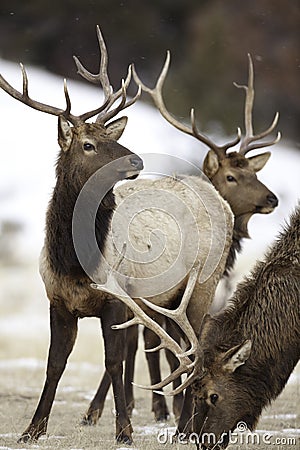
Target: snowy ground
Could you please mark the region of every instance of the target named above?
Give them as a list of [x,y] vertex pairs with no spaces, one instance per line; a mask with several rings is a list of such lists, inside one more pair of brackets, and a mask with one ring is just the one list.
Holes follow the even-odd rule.
[[[16,439],[31,417],[43,382],[45,361],[48,343],[48,304],[38,273],[38,257],[43,239],[45,210],[54,184],[54,167],[58,146],[56,140],[56,118],[34,111],[12,99],[6,93],[0,92],[1,113],[0,218],[0,247],[3,251],[0,265],[0,449],[17,448]],[[113,445],[113,405],[110,397],[99,428],[83,429],[78,423],[97,384],[99,375],[103,368],[103,351],[98,322],[95,318],[80,322],[79,338],[60,388],[49,426],[50,437],[41,441],[39,445],[29,447],[54,448],[99,448],[99,439],[103,448],[121,448]],[[272,149],[272,157],[258,177],[279,197],[280,204],[274,213],[264,216],[257,216],[251,219],[250,232],[252,239],[246,242],[236,265],[235,280],[248,272],[256,259],[262,255],[298,201],[300,189],[300,154],[294,151],[292,144],[284,140]],[[139,154],[164,152],[185,157],[200,166],[206,151],[203,145],[177,131],[163,121],[155,110],[140,103],[128,110],[129,122],[120,143]],[[281,396],[265,413],[259,425],[260,431],[267,430],[282,437],[295,436],[299,439],[299,366]],[[181,447],[181,445],[158,444],[157,435],[164,425],[156,425],[151,417],[149,394],[137,389],[136,413],[133,418],[136,440],[134,448],[164,449]],[[58,107],[63,107],[63,96],[62,79],[34,68],[28,68],[31,97]],[[97,106],[100,94],[96,88],[75,81],[68,83],[75,115]],[[21,76],[17,65],[0,60],[0,73],[17,88],[21,89]],[[144,382],[145,356],[139,352],[136,382]],[[17,223],[22,227],[19,231],[3,225],[9,222]],[[274,448],[298,448],[293,446],[282,445]],[[217,137],[218,142],[229,139]],[[167,168],[157,167],[161,172]],[[233,124],[233,130],[239,124]]]

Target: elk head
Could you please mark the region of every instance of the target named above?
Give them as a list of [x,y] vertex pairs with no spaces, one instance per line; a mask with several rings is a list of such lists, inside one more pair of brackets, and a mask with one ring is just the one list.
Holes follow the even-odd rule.
[[[143,167],[142,160],[137,156],[124,147],[117,143],[125,128],[127,121],[127,117],[122,117],[113,121],[108,122],[121,111],[134,103],[140,95],[140,88],[135,97],[128,102],[126,98],[126,90],[131,80],[132,72],[130,65],[127,76],[120,89],[116,92],[112,91],[107,72],[108,59],[106,47],[99,27],[97,25],[97,35],[101,56],[99,74],[93,74],[87,71],[76,57],[74,58],[79,74],[88,81],[102,85],[104,95],[104,100],[101,106],[93,110],[77,116],[71,114],[71,103],[67,87],[66,80],[64,80],[64,91],[66,106],[64,110],[39,102],[30,98],[28,92],[28,78],[24,67],[21,63],[21,68],[23,80],[23,92],[16,91],[0,74],[0,87],[15,99],[35,109],[58,117],[58,140],[61,150],[57,168],[57,176],[61,175],[60,171],[68,169],[71,176],[74,175],[74,181],[83,184],[95,171],[114,160],[118,160],[118,164],[114,166],[115,170],[113,175],[115,181],[129,177],[136,176]],[[85,122],[96,115],[97,117],[94,123]],[[118,99],[120,104],[113,109],[112,107]],[[80,167],[80,175],[74,172]]]
[[218,327],[223,325],[207,314],[204,318],[201,328],[199,340],[201,344],[204,356],[203,360],[204,370],[201,376],[195,379],[191,385],[192,389],[194,405],[193,424],[193,432],[197,434],[198,438],[204,449],[226,448],[229,442],[230,435],[236,428],[240,431],[253,430],[256,424],[262,408],[261,400],[257,394],[257,382],[256,377],[249,377],[246,373],[247,369],[245,365],[251,354],[251,341],[246,339],[226,350],[220,348],[216,348],[215,344],[218,333]]
[[[270,156],[270,151],[259,155],[246,158],[246,154],[251,150],[272,145],[279,141],[281,136],[279,132],[276,138],[270,142],[252,143],[263,138],[273,131],[278,121],[279,114],[277,113],[270,127],[260,134],[253,135],[252,118],[252,111],[254,98],[253,77],[253,64],[249,54],[249,69],[248,86],[234,85],[246,90],[245,112],[245,136],[241,139],[241,133],[239,127],[236,139],[222,146],[216,145],[213,141],[198,130],[195,121],[194,108],[191,109],[191,127],[176,120],[168,111],[163,100],[162,89],[168,70],[170,62],[170,52],[168,51],[165,63],[155,86],[152,90],[141,81],[133,66],[133,75],[136,82],[143,90],[151,95],[156,106],[164,118],[172,125],[181,131],[195,137],[210,148],[204,160],[203,171],[223,197],[228,201],[235,216],[239,231],[239,237],[248,237],[247,225],[250,218],[254,213],[270,213],[278,204],[278,199],[266,186],[257,179],[256,173],[263,168]],[[236,145],[241,140],[239,151],[227,153],[228,149]]]

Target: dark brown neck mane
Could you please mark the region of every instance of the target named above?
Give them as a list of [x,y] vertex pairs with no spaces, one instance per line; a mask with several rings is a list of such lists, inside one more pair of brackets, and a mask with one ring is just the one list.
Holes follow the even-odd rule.
[[238,217],[234,216],[234,226],[233,231],[232,242],[227,259],[223,276],[228,276],[235,263],[236,258],[238,253],[242,250],[241,240],[245,238],[249,238],[248,230],[247,228],[248,222],[251,216],[247,215],[242,216]]
[[[61,164],[58,160],[57,169],[57,180],[47,213],[46,224],[46,246],[49,257],[51,269],[57,274],[81,278],[87,277],[79,262],[74,248],[72,232],[72,223],[74,207],[78,196],[84,184],[85,178],[75,170],[61,170]],[[96,214],[95,223],[95,232],[96,238],[100,252],[103,250],[115,204],[113,192],[109,191],[104,198],[100,205]],[[99,252],[94,249],[87,246],[86,250],[89,263],[89,274],[97,268]]]

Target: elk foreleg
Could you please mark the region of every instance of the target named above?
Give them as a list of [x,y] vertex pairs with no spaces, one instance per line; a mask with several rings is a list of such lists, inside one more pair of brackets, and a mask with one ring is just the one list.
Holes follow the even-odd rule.
[[39,403],[30,425],[23,433],[18,442],[23,443],[32,440],[36,440],[42,435],[46,433],[48,420],[54,399],[58,383],[63,373],[69,356],[73,348],[77,334],[77,319],[62,305],[56,306],[50,305],[50,320],[51,338],[48,358],[46,379]]
[[[152,352],[146,352],[146,356],[151,382],[151,386],[161,382],[160,357],[159,350]],[[158,421],[163,421],[168,420],[169,416],[169,411],[167,406],[165,397],[156,393],[157,392],[152,392],[152,411],[154,412],[155,420]],[[160,343],[160,339],[157,335],[147,328],[145,327],[143,332],[144,336],[145,349],[148,350],[157,347]],[[162,387],[158,390],[162,392]]]
[[116,441],[128,444],[132,444],[132,428],[129,417],[127,412],[123,380],[123,364],[126,348],[126,330],[113,330],[112,325],[124,322],[127,318],[127,308],[120,300],[107,300],[103,308],[101,319],[105,350],[105,363],[106,369],[111,378],[116,412]]

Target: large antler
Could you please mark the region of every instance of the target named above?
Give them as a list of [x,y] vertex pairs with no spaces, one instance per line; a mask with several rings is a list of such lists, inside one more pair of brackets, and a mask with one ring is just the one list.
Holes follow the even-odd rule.
[[[117,92],[113,93],[112,87],[110,83],[107,71],[108,63],[108,57],[105,42],[99,27],[97,25],[97,36],[101,54],[99,71],[97,74],[93,74],[85,68],[76,56],[73,57],[75,61],[77,68],[79,74],[88,81],[96,84],[100,83],[103,89],[105,99],[102,111],[98,114],[97,121],[103,124],[116,115],[122,110],[136,102],[141,93],[141,89],[139,86],[137,93],[134,98],[126,102],[127,89],[130,83],[132,75],[132,65],[129,66],[126,79],[121,81],[121,87]],[[110,111],[111,106],[121,97],[122,97],[118,106]]]
[[136,82],[142,89],[144,91],[150,94],[156,106],[163,117],[172,125],[181,131],[195,137],[210,148],[213,149],[220,159],[224,158],[227,150],[235,145],[240,141],[241,135],[240,129],[237,130],[237,137],[232,141],[221,146],[216,145],[212,140],[205,135],[199,132],[196,125],[195,118],[194,108],[192,108],[190,113],[191,123],[190,127],[176,120],[168,111],[163,100],[162,89],[168,72],[170,61],[170,51],[167,51],[166,59],[164,65],[154,88],[152,89],[145,85],[140,79],[137,74],[134,65],[133,68],[133,76]]
[[[66,80],[64,80],[64,92],[66,103],[66,108],[62,109],[36,101],[29,97],[28,88],[28,79],[26,71],[22,63],[20,64],[21,68],[23,83],[23,88],[22,93],[18,91],[5,80],[1,74],[0,77],[0,87],[14,98],[36,110],[57,116],[63,116],[74,125],[84,122],[88,119],[96,115],[103,113],[103,117],[100,122],[104,123],[119,112],[124,107],[130,106],[138,97],[140,93],[140,88],[134,99],[133,99],[124,106],[126,102],[126,89],[130,81],[131,75],[131,68],[130,68],[125,82],[122,82],[122,87],[116,94],[112,95],[110,93],[110,88],[107,73],[107,51],[99,28],[97,25],[97,33],[101,57],[101,62],[102,72],[100,81],[105,93],[104,103],[100,107],[75,117],[71,112],[71,104],[70,97],[68,92]],[[89,81],[95,81],[92,79],[93,75],[86,71],[80,63],[78,59],[75,56],[75,61],[79,72],[84,78],[88,79],[87,74],[91,77]],[[122,96],[122,101],[118,107],[108,113],[107,111],[118,97]],[[97,75],[93,77],[99,77]]]
[[[186,309],[199,274],[199,268],[195,267],[191,270],[182,300],[178,308],[174,310],[169,310],[155,305],[143,298],[138,298],[148,307],[174,320],[180,327],[190,343],[190,349],[182,349],[178,343],[155,321],[148,316],[143,310],[121,287],[116,279],[115,273],[121,262],[124,256],[126,245],[124,245],[122,253],[118,261],[108,275],[105,285],[93,284],[94,288],[110,294],[119,299],[129,307],[135,316],[125,323],[113,326],[113,329],[123,329],[138,324],[144,325],[158,335],[161,341],[158,347],[144,351],[151,352],[166,348],[172,352],[179,360],[179,367],[162,381],[154,385],[148,386],[136,385],[141,388],[152,390],[160,389],[167,385],[184,373],[189,374],[184,382],[177,388],[167,393],[167,395],[176,395],[190,385],[195,378],[200,376],[203,370],[202,365],[202,353],[195,333],[186,316]],[[188,356],[193,356],[193,362]],[[161,390],[157,393],[164,394]]]
[[234,84],[237,88],[241,88],[245,90],[246,94],[245,103],[245,135],[241,141],[239,152],[243,155],[254,149],[270,146],[278,142],[281,138],[281,133],[279,132],[274,140],[267,142],[263,142],[252,144],[253,142],[261,139],[267,136],[273,131],[277,124],[279,116],[278,112],[276,113],[272,123],[269,128],[262,132],[258,134],[254,135],[253,132],[252,115],[254,99],[254,74],[252,58],[248,52],[249,71],[248,72],[248,85],[240,85],[234,82]]

